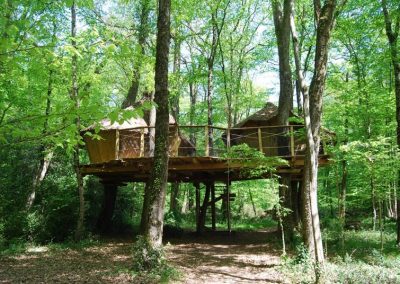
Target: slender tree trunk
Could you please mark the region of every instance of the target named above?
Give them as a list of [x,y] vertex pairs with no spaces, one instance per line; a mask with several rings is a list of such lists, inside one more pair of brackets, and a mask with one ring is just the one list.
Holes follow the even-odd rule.
[[[77,228],[75,234],[75,240],[79,241],[82,239],[84,230],[84,216],[85,212],[84,199],[84,193],[83,178],[80,169],[80,148],[78,143],[74,146],[73,159],[73,164],[76,175],[79,199],[79,207],[77,224]],[[74,102],[75,106],[75,109],[77,113],[75,123],[78,139],[80,139],[80,133],[81,125],[79,113],[80,103],[78,92],[78,65],[77,56],[75,52],[72,56],[72,77],[71,98]],[[71,7],[71,44],[74,49],[77,49],[76,38],[76,25],[77,21],[76,16],[76,4],[74,0]]]
[[206,220],[206,216],[210,198],[212,184],[211,183],[207,183],[206,185],[206,189],[204,198],[202,206],[201,205],[199,214],[198,223],[198,227],[197,225],[198,230],[197,233],[201,233],[204,232]]
[[[396,22],[392,23],[392,18],[387,7],[386,0],[381,0],[385,23],[385,28],[391,53],[391,57],[395,83],[396,112],[397,131],[397,145],[400,149],[400,61],[398,47],[398,41],[400,22],[400,17],[398,16],[400,12],[400,6],[397,7],[395,15],[395,21]],[[400,200],[397,199],[397,245],[400,245]],[[397,174],[398,178],[398,183],[397,190],[399,190],[400,186],[400,169]],[[397,198],[400,197],[400,193],[397,192]]]
[[170,203],[170,211],[176,216],[179,211],[178,205],[178,201],[180,188],[180,183],[178,182],[173,182],[171,186]]
[[373,214],[372,218],[373,224],[373,228],[374,232],[376,230],[377,212],[377,206],[376,195],[375,188],[374,179],[373,175],[371,175],[370,180],[371,194],[371,198]]
[[347,177],[348,173],[347,166],[347,162],[344,158],[342,161],[342,177],[340,185],[339,200],[339,218],[343,224],[345,223],[346,209],[346,202],[347,182]]
[[134,66],[131,84],[130,88],[129,88],[127,96],[123,102],[121,107],[125,108],[131,106],[135,103],[137,99],[140,82],[142,64],[145,54],[146,54],[145,49],[146,42],[148,38],[150,29],[150,23],[151,0],[141,0],[140,22],[138,30],[138,38],[139,54]]
[[212,117],[213,115],[213,107],[212,103],[213,91],[213,60],[208,62],[207,85],[207,125],[209,126],[208,131],[208,139],[209,155],[213,157],[213,149],[214,151],[213,142],[213,127],[212,129],[213,121]]
[[[32,206],[35,200],[36,196],[36,192],[46,175],[53,155],[53,151],[47,147],[43,143],[40,147],[40,154],[41,156],[38,169],[33,181],[32,188],[27,200],[26,207],[28,211]],[[47,91],[46,105],[45,116],[45,120],[42,132],[43,135],[46,135],[48,131],[48,116],[50,115],[51,105],[51,99],[53,88],[53,77],[54,71],[50,69]]]
[[251,202],[254,215],[254,217],[257,217],[257,212],[253,197],[252,192],[250,187],[248,187],[248,189],[250,200]]
[[155,148],[153,164],[150,176],[145,188],[144,207],[142,218],[143,222],[142,233],[150,244],[155,248],[162,246],[162,241],[164,210],[168,171],[168,144],[169,122],[168,61],[170,37],[170,8],[171,4],[170,0],[159,0],[158,5],[157,35],[156,54],[155,77],[155,96],[154,100],[157,105],[157,111],[155,127]]

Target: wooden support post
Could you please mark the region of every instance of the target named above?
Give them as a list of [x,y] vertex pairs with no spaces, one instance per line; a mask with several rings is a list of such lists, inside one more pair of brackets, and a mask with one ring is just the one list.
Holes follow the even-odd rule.
[[116,133],[115,136],[116,134],[115,143],[115,159],[118,160],[119,160],[119,156],[120,140],[120,134],[118,129],[116,129]]
[[258,137],[259,151],[263,153],[263,149],[262,136],[262,132],[261,128],[258,128]]
[[215,195],[215,184],[216,183],[212,182],[211,187],[211,204],[212,222],[212,230],[215,231],[216,229],[216,212]]
[[294,131],[293,126],[290,126],[290,147],[291,157],[294,158],[295,154],[295,148]]
[[231,145],[231,135],[230,128],[228,128],[227,131],[227,141],[226,145],[227,143],[227,148],[228,152],[229,152]]
[[230,208],[231,210],[230,201],[230,181],[228,181],[226,185],[227,199],[227,203],[226,201],[227,207],[227,222],[228,232],[231,233],[231,215]]
[[145,140],[144,133],[144,128],[142,128],[140,132],[140,147],[139,151],[140,151],[139,155],[140,157],[144,157]]
[[205,155],[206,157],[209,156],[210,151],[209,138],[209,127],[207,124],[205,127]]
[[199,234],[200,230],[200,226],[199,228],[200,223],[199,223],[200,205],[200,184],[198,183],[194,183],[195,189],[195,207],[196,226],[196,230]]

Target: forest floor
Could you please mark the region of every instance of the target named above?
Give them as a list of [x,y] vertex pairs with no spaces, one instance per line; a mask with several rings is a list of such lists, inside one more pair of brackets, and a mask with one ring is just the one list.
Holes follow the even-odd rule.
[[[178,269],[181,275],[180,279],[172,282],[180,283],[282,283],[282,277],[277,269],[280,264],[280,252],[276,250],[276,237],[273,232],[265,231],[255,232],[237,232],[230,235],[221,231],[216,234],[208,233],[204,236],[198,237],[193,234],[186,234],[181,238],[170,238],[166,247],[168,262]],[[132,239],[105,239],[97,244],[86,247],[36,247],[28,248],[24,253],[5,256],[0,257],[0,283],[102,283],[138,283],[129,272],[132,263],[131,255]]]

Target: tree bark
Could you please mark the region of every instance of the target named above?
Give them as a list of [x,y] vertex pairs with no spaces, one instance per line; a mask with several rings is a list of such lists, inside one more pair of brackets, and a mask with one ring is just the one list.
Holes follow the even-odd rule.
[[[283,126],[289,125],[289,118],[293,103],[293,86],[290,62],[290,41],[291,37],[290,30],[290,21],[291,7],[293,4],[293,0],[283,0],[283,7],[281,0],[275,0],[272,2],[274,23],[278,49],[279,66],[280,88],[279,102],[278,107],[277,124]],[[281,207],[291,210],[280,219],[284,222],[284,226],[281,225],[277,228],[284,228],[286,237],[286,241],[292,241],[293,237],[293,208],[291,208],[290,187],[290,175],[282,175],[280,179],[279,194]],[[289,139],[285,134],[288,130],[288,128],[277,129],[283,134],[278,135],[277,143],[279,156],[286,156],[289,152]]]
[[314,64],[314,72],[309,91],[304,80],[300,65],[299,48],[293,13],[291,19],[291,28],[293,39],[293,48],[295,57],[296,71],[298,77],[301,83],[301,89],[303,94],[304,112],[304,118],[306,133],[306,139],[307,145],[304,170],[302,195],[303,209],[303,238],[312,256],[316,262],[321,263],[324,261],[323,249],[319,218],[317,193],[318,179],[318,157],[320,145],[320,132],[322,112],[322,97],[325,87],[329,43],[336,15],[337,0],[326,0],[322,6],[320,0],[314,0],[314,12],[317,31]]
[[[396,10],[396,18],[394,23],[387,7],[387,0],[382,0],[381,3],[384,16],[385,24],[385,28],[389,44],[391,57],[395,83],[396,112],[396,118],[397,126],[396,130],[397,134],[397,146],[400,147],[400,61],[398,47],[398,39],[400,27],[400,4]],[[400,200],[397,199],[397,245],[400,245]],[[398,183],[397,190],[400,190],[400,169],[398,172]],[[400,197],[400,193],[397,191],[397,198]]]
[[155,78],[155,96],[154,100],[157,105],[157,111],[155,127],[155,149],[153,163],[151,173],[145,189],[145,193],[142,218],[143,222],[142,233],[153,248],[157,248],[162,246],[162,241],[164,210],[168,171],[168,144],[169,122],[169,112],[168,69],[168,62],[170,38],[170,14],[171,0],[158,0],[158,7],[157,32]]
[[[85,215],[83,177],[80,170],[80,149],[78,141],[74,147],[73,156],[73,166],[75,171],[77,182],[78,193],[79,199],[79,209],[78,214],[77,227],[75,233],[75,240],[78,241],[82,239],[84,230],[84,213]],[[70,96],[73,101],[77,112],[75,120],[76,131],[77,139],[80,140],[80,131],[81,125],[80,118],[79,114],[80,102],[78,94],[78,60],[75,52],[72,56],[72,60],[71,64],[72,68],[72,83],[71,92]],[[76,3],[74,0],[71,7],[71,44],[74,49],[77,49],[76,38],[77,33],[76,26],[77,21],[76,16]]]
[[[53,151],[44,144],[42,144],[39,150],[41,156],[38,169],[34,178],[31,191],[28,197],[26,206],[27,210],[30,210],[36,198],[36,191],[44,179],[47,173],[51,160],[53,156]],[[50,69],[47,91],[46,105],[45,116],[45,120],[42,132],[43,135],[46,135],[48,131],[48,118],[50,114],[51,106],[51,99],[53,88],[53,77],[54,71]]]
[[291,7],[293,4],[293,0],[283,0],[283,8],[280,2],[282,0],[275,0],[272,2],[273,8],[273,12],[275,31],[278,47],[279,66],[280,86],[280,90],[277,121],[279,125],[287,125],[292,106],[293,96],[293,91],[292,72],[290,64],[290,41],[291,37],[290,28],[290,21]]
[[206,219],[206,215],[209,203],[211,191],[212,184],[211,183],[207,183],[206,185],[206,189],[204,198],[202,206],[200,207],[197,229],[197,233],[201,233],[200,234],[204,232]]
[[170,203],[170,211],[176,216],[179,211],[178,204],[178,200],[180,188],[180,183],[178,182],[173,182],[171,186]]
[[104,184],[104,196],[103,201],[102,210],[99,216],[96,227],[99,232],[104,233],[109,233],[111,232],[112,224],[112,219],[115,207],[115,203],[117,195],[118,186],[115,184]]

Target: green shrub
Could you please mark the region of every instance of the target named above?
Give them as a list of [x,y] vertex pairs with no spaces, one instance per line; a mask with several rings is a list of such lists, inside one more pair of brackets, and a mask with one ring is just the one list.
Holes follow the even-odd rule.
[[144,283],[149,282],[151,283],[166,282],[170,279],[179,277],[177,271],[166,263],[165,254],[164,250],[161,248],[154,249],[149,243],[143,236],[138,236],[137,241],[134,243],[132,251],[133,261],[133,266],[132,266],[134,275],[139,279],[138,282]]

